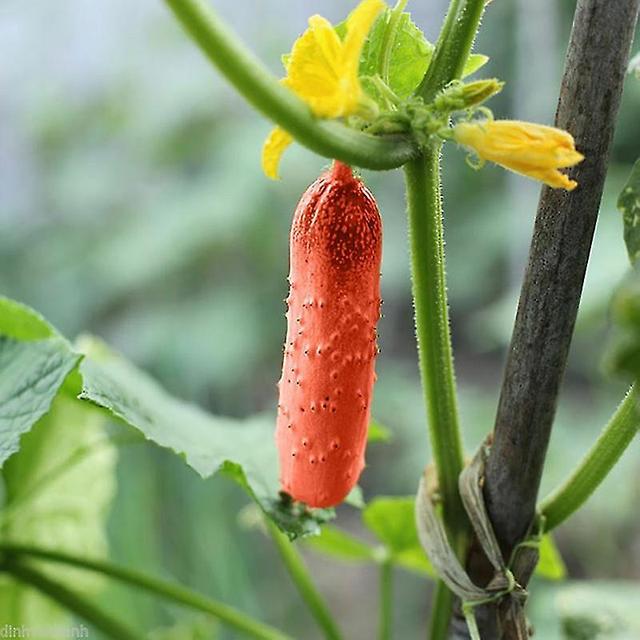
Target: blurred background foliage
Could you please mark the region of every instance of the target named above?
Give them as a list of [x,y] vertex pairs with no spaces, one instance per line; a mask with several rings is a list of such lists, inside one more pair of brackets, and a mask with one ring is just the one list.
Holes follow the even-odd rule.
[[[259,151],[270,124],[251,111],[211,68],[159,0],[51,3],[45,0],[4,0],[0,9],[0,141],[0,292],[35,307],[69,337],[87,330],[101,336],[159,379],[169,390],[220,415],[243,416],[274,408],[285,322],[288,229],[297,198],[328,162],[297,146],[284,157],[281,183],[270,182],[260,173]],[[296,638],[319,637],[265,538],[237,516],[247,501],[236,487],[222,479],[203,482],[177,458],[153,447],[122,447],[117,468],[118,489],[109,520],[111,555],[116,560],[171,577],[291,630]],[[466,166],[462,151],[448,145],[443,161],[449,285],[465,441],[470,453],[491,426],[539,187],[490,165],[478,173]],[[543,493],[562,479],[590,444],[626,388],[624,381],[608,379],[600,366],[608,332],[608,307],[612,291],[628,268],[616,196],[640,150],[640,82],[628,80],[575,339],[544,480]],[[403,194],[402,173],[364,173],[381,207],[385,228],[382,292],[384,301],[374,415],[395,432],[392,443],[371,446],[362,483],[365,496],[412,494],[429,450],[415,354]],[[489,5],[476,49],[492,58],[482,74],[507,80],[506,89],[491,105],[496,116],[552,122],[574,3],[568,0],[509,0]],[[571,580],[606,580],[611,591],[640,576],[639,450],[637,441],[585,509],[557,532]],[[316,11],[337,23],[347,10],[340,0],[268,2],[215,1],[216,7],[273,71],[281,75],[279,59]],[[345,568],[308,553],[312,569],[351,638],[374,637],[376,592],[372,568]],[[171,627],[156,637],[212,637],[213,627],[196,619],[197,633],[187,613],[113,586],[102,601],[142,628]],[[421,637],[428,612],[428,585],[420,577],[398,575],[397,638]],[[569,598],[559,585],[537,582],[531,610],[541,638],[563,638],[558,617]],[[433,41],[445,10],[445,0],[409,3],[417,23]],[[358,531],[358,516],[348,506],[340,510],[339,525]],[[589,639],[587,627],[564,622],[565,634]],[[234,637],[220,628],[219,638]]]

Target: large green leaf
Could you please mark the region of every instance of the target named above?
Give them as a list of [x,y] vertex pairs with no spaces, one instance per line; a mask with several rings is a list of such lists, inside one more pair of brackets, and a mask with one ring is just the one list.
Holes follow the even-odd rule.
[[423,575],[434,576],[434,571],[419,542],[415,522],[413,497],[380,497],[375,499],[364,508],[362,515],[364,524],[376,537],[380,544],[371,545],[352,535],[334,527],[324,526],[320,535],[308,538],[307,543],[316,551],[343,561],[377,563],[388,561],[403,568]]
[[564,637],[570,640],[630,640],[640,638],[640,614],[637,606],[640,601],[640,588],[636,582],[624,582],[586,581],[574,583],[558,591],[555,597],[555,607],[560,615]]
[[202,410],[172,397],[148,376],[98,340],[90,338],[82,339],[76,350],[35,312],[15,302],[0,297],[0,465],[20,448],[20,439],[48,410],[70,372],[81,362],[75,382],[79,400],[92,403],[109,411],[112,415],[137,429],[148,439],[177,453],[204,478],[219,471],[236,481],[291,538],[319,532],[319,524],[335,517],[332,509],[312,510],[279,494],[277,454],[273,435],[274,417],[264,416],[242,421],[211,416]]
[[[409,97],[420,83],[429,65],[434,49],[434,45],[428,42],[422,32],[413,22],[409,13],[402,13],[391,49],[389,60],[389,87],[402,99]],[[371,76],[380,72],[381,58],[389,36],[388,32],[389,20],[393,11],[387,9],[376,21],[363,48],[360,65],[360,75]]]
[[69,344],[40,316],[29,308],[0,296],[0,468],[7,459],[20,448],[20,439],[49,409],[64,380],[77,364],[79,356],[73,352]]
[[635,263],[640,253],[640,160],[637,160],[627,181],[620,194],[617,205],[623,215],[624,229],[624,238],[630,260]]
[[414,497],[378,497],[368,504],[363,513],[363,520],[365,524],[387,548],[391,556],[392,561],[407,569],[423,574],[434,576],[434,571],[419,542],[415,521],[414,504]]
[[146,438],[181,455],[190,466],[204,478],[221,471],[243,487],[265,512],[271,516],[291,538],[318,532],[318,524],[333,517],[333,510],[310,510],[279,495],[277,455],[273,433],[274,417],[264,416],[242,421],[211,416],[199,408],[172,397],[148,376],[97,340],[88,338],[81,341],[79,347],[86,355],[80,366],[83,383],[80,399],[89,401],[108,410],[116,417],[141,431]]
[[69,373],[73,370],[80,357],[71,351],[68,344],[62,338],[54,337],[48,339],[23,342],[0,336],[0,466],[19,449],[21,437],[30,430],[39,419],[49,411],[51,404]]
[[[2,541],[50,548],[95,558],[107,555],[107,543],[104,528],[108,510],[115,490],[115,449],[106,436],[104,430],[106,420],[102,412],[64,393],[55,399],[51,410],[22,438],[20,450],[7,461],[2,471],[5,488],[5,501],[0,514],[0,537]],[[0,583],[0,619],[16,625],[37,626],[68,623],[67,614],[36,593],[5,577]],[[43,563],[42,569],[61,581],[70,581],[84,592],[94,594],[102,587],[102,580],[95,574]]]
[[372,547],[358,538],[337,528],[330,525],[324,525],[319,535],[315,536],[311,536],[306,539],[307,544],[315,551],[347,562],[366,563],[376,562],[381,555],[376,548]]
[[0,335],[24,341],[31,340],[40,340],[52,337],[60,337],[56,330],[40,315],[36,312],[28,307],[8,298],[0,296]]

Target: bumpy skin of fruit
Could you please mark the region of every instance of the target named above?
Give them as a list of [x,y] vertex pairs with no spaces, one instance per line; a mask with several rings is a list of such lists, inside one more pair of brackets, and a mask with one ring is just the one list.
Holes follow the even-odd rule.
[[380,307],[379,291],[382,231],[381,219],[374,198],[361,181],[354,177],[348,166],[335,162],[332,168],[312,184],[303,195],[295,211],[290,239],[290,291],[287,301],[287,331],[282,376],[279,382],[279,399],[276,437],[280,459],[280,478],[282,490],[312,507],[330,507],[341,502],[357,482],[363,467],[377,350],[376,329]]

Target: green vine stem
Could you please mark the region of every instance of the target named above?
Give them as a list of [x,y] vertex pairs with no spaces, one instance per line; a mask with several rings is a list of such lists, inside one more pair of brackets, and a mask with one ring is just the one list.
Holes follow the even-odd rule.
[[2,566],[4,569],[21,582],[34,588],[64,608],[72,612],[108,637],[120,640],[138,640],[142,635],[130,629],[121,622],[115,619],[96,606],[92,602],[63,585],[31,567],[19,562],[10,562]]
[[[260,640],[293,640],[289,636],[274,628],[254,620],[240,611],[185,588],[130,569],[104,561],[86,559],[61,552],[24,545],[0,544],[0,553],[8,558],[6,565],[13,574],[19,577],[13,568],[18,565],[10,560],[15,557],[35,558],[68,565],[102,574],[132,586],[138,587],[159,596],[213,616],[225,624],[253,638]],[[125,639],[130,636],[114,636]],[[131,637],[139,638],[139,634]]]
[[431,611],[429,635],[429,640],[437,640],[446,639],[448,635],[452,609],[453,609],[454,595],[445,584],[440,580],[436,583],[431,605]]
[[450,82],[461,77],[463,69],[471,50],[487,0],[467,0],[463,3],[459,0],[451,0],[450,6],[437,43],[431,63],[416,93],[424,98],[426,102],[431,101],[440,90]]
[[286,130],[299,142],[318,154],[364,168],[381,170],[399,167],[418,154],[418,148],[410,138],[402,136],[377,137],[353,130],[336,121],[316,119],[306,104],[281,84],[256,57],[244,47],[220,20],[214,11],[202,0],[165,0],[175,15],[210,60],[235,88],[259,111]]
[[[458,477],[463,467],[463,457],[458,418],[454,368],[448,315],[440,176],[440,145],[434,145],[424,150],[423,155],[404,165],[408,207],[414,305],[421,377],[429,421],[430,438],[443,505],[443,518],[452,542],[461,556],[464,552],[468,531],[468,523],[458,491]],[[460,77],[471,50],[487,0],[450,0],[449,8],[437,42],[432,60],[416,93],[426,101],[432,100],[440,90],[453,80]],[[443,640],[447,638],[454,597],[440,580],[436,587],[430,623],[430,640]]]
[[590,450],[567,480],[541,503],[539,510],[544,518],[545,530],[551,530],[560,524],[581,507],[609,473],[640,429],[640,413],[638,409],[638,395],[636,389],[632,387]]
[[446,286],[443,229],[440,183],[439,145],[425,150],[422,156],[406,165],[405,172],[408,209],[413,293],[420,369],[428,418],[431,446],[437,473],[439,491],[442,499],[444,520],[450,536],[460,542],[460,534],[466,530],[466,518],[458,490],[458,477],[463,467],[463,455],[459,429],[453,358],[450,336]]
[[300,555],[293,544],[277,527],[270,519],[265,518],[266,527],[297,589],[325,636],[329,640],[341,640],[342,636],[323,598],[316,588]]
[[379,640],[391,640],[393,627],[393,565],[390,559],[385,559],[380,565],[379,569],[380,575],[380,595],[379,618]]
[[[450,334],[446,288],[443,228],[440,183],[440,147],[435,145],[425,150],[424,155],[404,166],[408,207],[413,293],[420,372],[428,419],[431,447],[438,479],[439,492],[443,503],[443,517],[450,539],[460,554],[464,552],[468,526],[458,489],[458,477],[463,467],[462,445],[459,430],[454,368]],[[448,622],[451,616],[453,599],[443,584],[438,583],[431,620],[430,640],[442,640],[447,637]]]

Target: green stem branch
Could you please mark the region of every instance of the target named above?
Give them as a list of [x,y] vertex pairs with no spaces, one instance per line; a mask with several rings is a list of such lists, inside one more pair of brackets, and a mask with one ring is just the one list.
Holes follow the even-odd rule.
[[[276,629],[254,620],[243,613],[229,606],[210,599],[183,587],[141,573],[133,570],[103,561],[81,558],[61,552],[24,545],[0,544],[0,552],[10,558],[24,556],[63,564],[100,573],[132,586],[138,587],[167,599],[214,616],[225,624],[253,638],[261,640],[292,640],[290,637]],[[13,574],[13,563],[9,562]]]
[[349,128],[336,121],[319,119],[314,116],[307,105],[288,89],[283,86],[253,54],[244,47],[203,0],[165,0],[172,11],[209,59],[246,100],[267,117],[285,129],[299,142],[318,154],[364,168],[381,170],[399,167],[418,154],[418,150],[414,142],[407,136],[395,136],[375,137]]
[[323,598],[313,583],[306,567],[300,555],[292,543],[269,519],[265,518],[265,522],[269,533],[297,589],[325,636],[329,640],[341,640],[342,636]]
[[453,540],[466,530],[466,519],[458,491],[458,477],[463,467],[462,445],[459,430],[454,368],[450,334],[446,286],[443,227],[440,186],[439,145],[425,150],[424,155],[406,165],[405,170],[408,207],[413,293],[420,369],[428,418],[431,446],[437,473],[439,491],[442,497],[444,521]]
[[[459,428],[453,359],[450,334],[446,288],[443,228],[440,183],[440,145],[427,148],[421,157],[408,163],[405,168],[411,254],[412,282],[420,371],[428,419],[430,439],[443,506],[443,517],[449,536],[459,553],[463,553],[468,526],[458,489],[458,477],[463,467],[462,447]],[[437,589],[440,596],[434,603],[431,640],[442,640],[445,636],[452,610],[452,597],[445,597],[446,588],[439,583]]]
[[431,607],[432,611],[429,624],[429,640],[445,640],[448,636],[451,614],[453,607],[454,595],[442,581],[438,581],[436,584]]
[[416,93],[429,102],[452,80],[460,78],[471,50],[487,0],[452,0],[433,55],[432,61]]
[[390,560],[386,560],[379,566],[380,578],[379,637],[380,640],[391,640],[392,636],[393,622],[393,565]]
[[36,589],[49,598],[78,616],[98,630],[104,633],[107,637],[119,640],[136,640],[140,637],[140,633],[131,630],[121,622],[106,613],[84,597],[69,589],[65,586],[31,567],[19,562],[10,562],[3,566],[10,574],[21,582]]
[[568,479],[556,490],[543,501],[539,509],[545,520],[545,530],[552,530],[580,508],[606,477],[640,429],[640,413],[637,406],[638,398],[636,390],[632,387],[593,446]]

